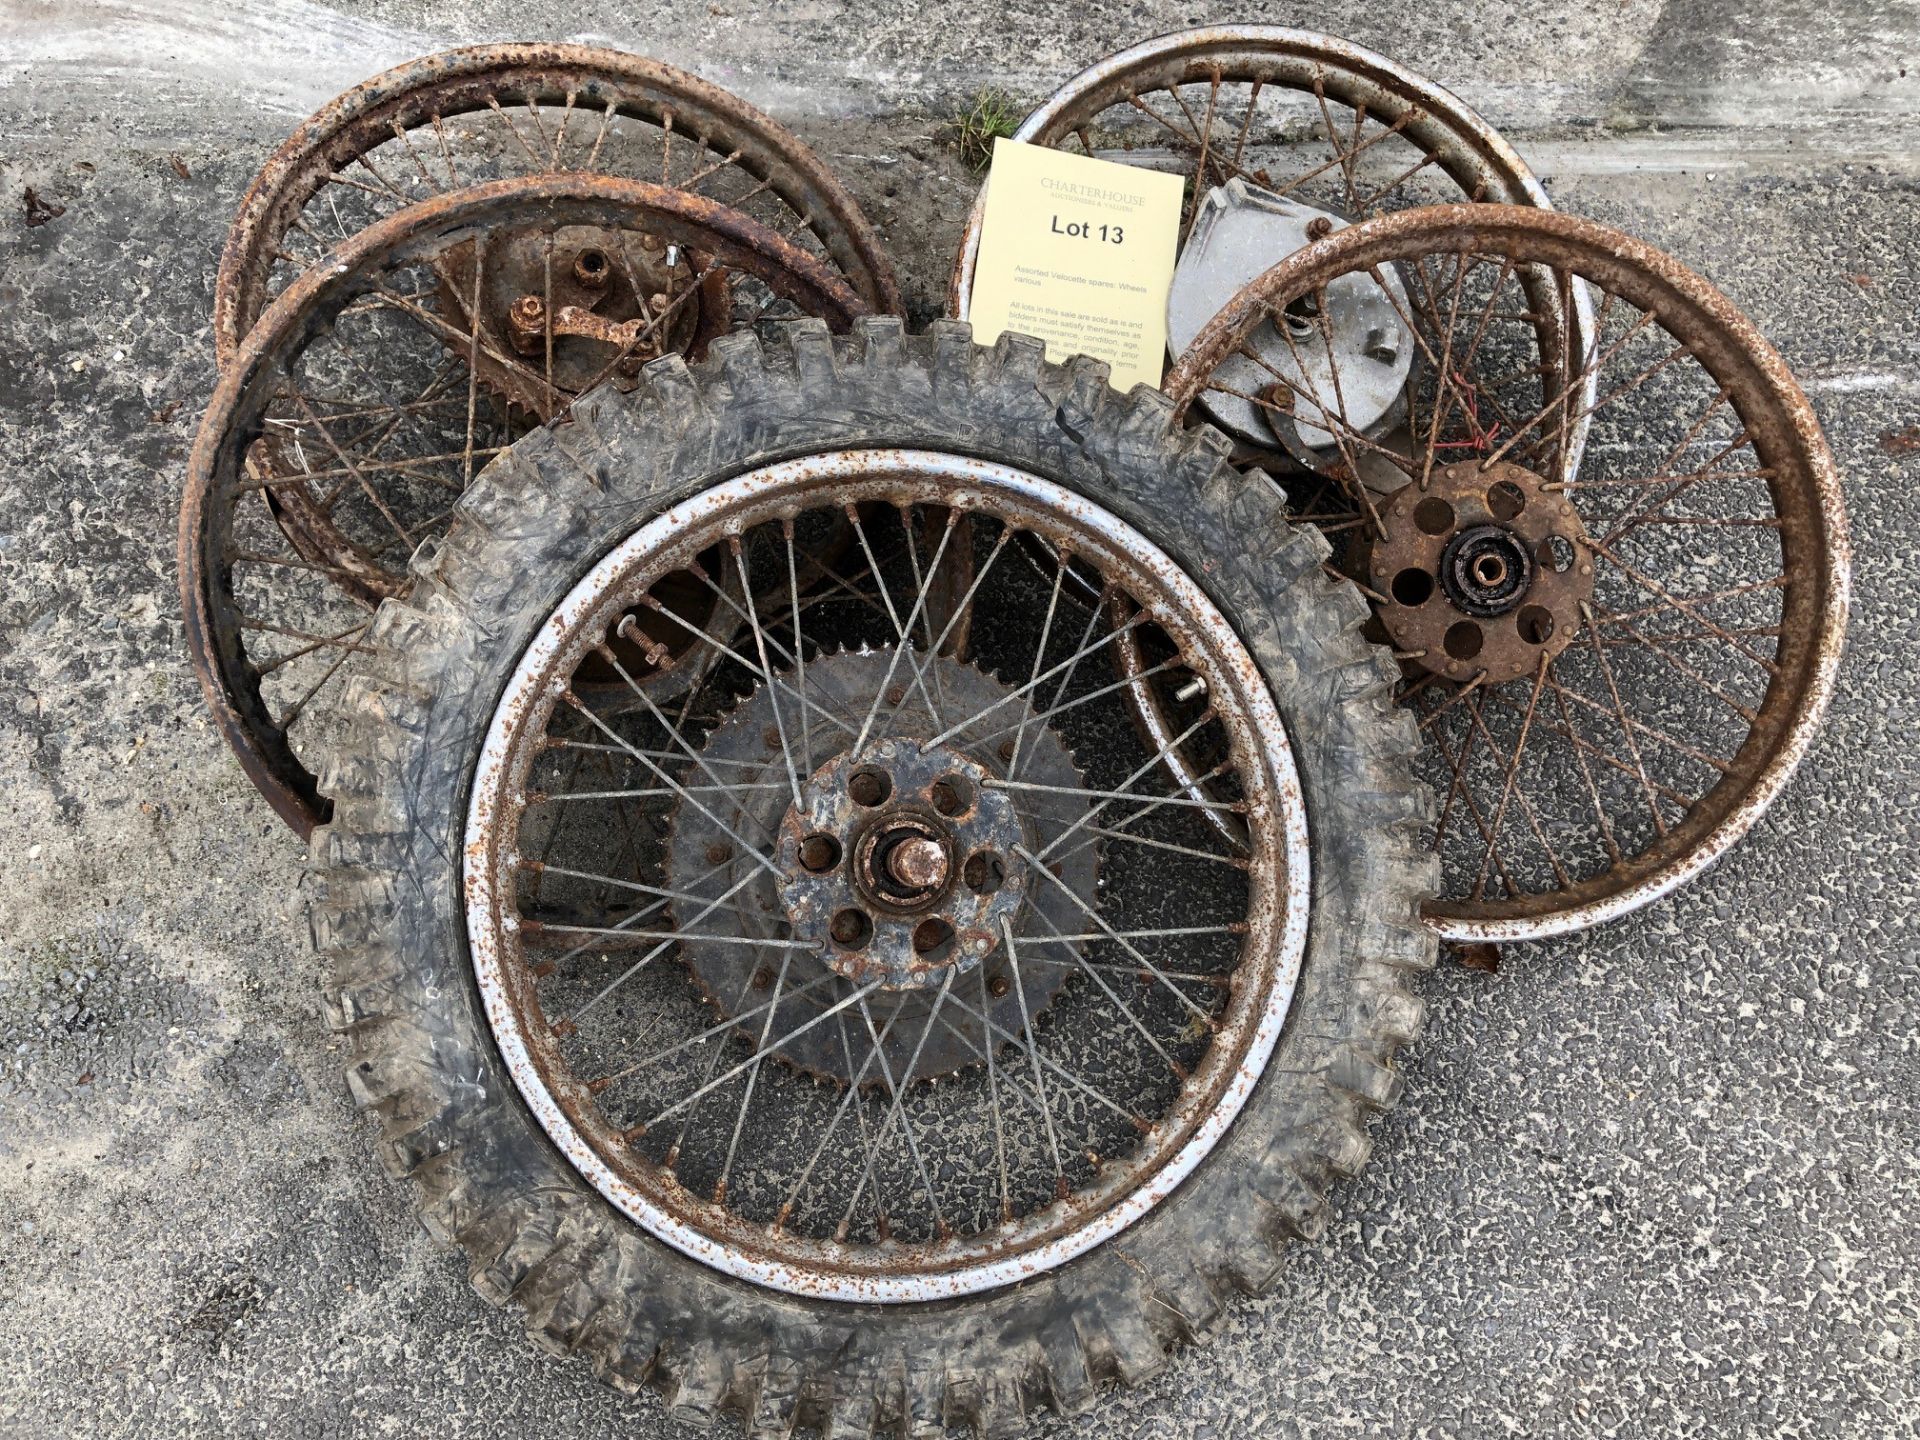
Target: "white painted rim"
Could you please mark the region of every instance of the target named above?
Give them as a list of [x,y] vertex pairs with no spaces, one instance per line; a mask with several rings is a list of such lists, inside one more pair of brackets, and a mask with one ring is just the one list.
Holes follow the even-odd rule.
[[992,1244],[963,1245],[940,1270],[911,1274],[807,1268],[745,1252],[687,1223],[615,1173],[568,1116],[535,1066],[509,999],[505,967],[518,957],[499,945],[495,913],[511,892],[493,871],[489,838],[502,814],[498,789],[511,771],[516,718],[535,704],[547,669],[619,576],[693,529],[763,493],[838,475],[909,472],[952,486],[954,503],[994,490],[1065,515],[1154,574],[1168,595],[1247,677],[1259,674],[1224,615],[1172,559],[1110,511],[1049,481],[1007,466],[937,452],[887,450],[838,452],[762,467],[682,502],[627,537],[584,576],[541,627],[516,666],[490,722],[474,772],[464,845],[465,922],[472,962],[491,1031],[520,1094],[548,1136],[599,1192],[646,1231],[691,1258],[747,1282],[811,1298],[867,1303],[914,1303],[974,1294],[1033,1278],[1109,1241],[1166,1199],[1220,1141],[1251,1097],[1288,1019],[1305,948],[1312,891],[1307,823],[1298,774],[1283,723],[1265,681],[1235,688],[1267,769],[1249,795],[1255,816],[1271,806],[1284,853],[1268,873],[1282,877],[1271,984],[1234,1071],[1221,1085],[1221,1099],[1174,1154],[1121,1198],[1084,1223],[1036,1247],[1004,1255]]

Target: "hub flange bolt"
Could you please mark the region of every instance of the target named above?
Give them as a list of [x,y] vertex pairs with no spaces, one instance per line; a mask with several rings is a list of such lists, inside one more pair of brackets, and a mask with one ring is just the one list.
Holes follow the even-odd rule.
[[547,312],[540,296],[527,294],[516,298],[509,307],[508,314],[511,345],[521,354],[531,354],[544,345]]
[[573,269],[574,276],[582,285],[592,289],[603,289],[608,282],[610,271],[608,259],[605,252],[592,248],[580,251],[574,262]]

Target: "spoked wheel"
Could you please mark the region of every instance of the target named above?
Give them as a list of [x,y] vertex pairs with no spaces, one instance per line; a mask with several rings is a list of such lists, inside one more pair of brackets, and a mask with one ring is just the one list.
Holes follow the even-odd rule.
[[[1113,396],[1094,367],[1044,368],[1031,341],[977,352],[957,325],[905,342],[897,325],[865,321],[846,345],[809,326],[771,355],[745,335],[724,341],[711,368],[650,367],[632,396],[595,392],[566,427],[533,433],[476,485],[430,571],[432,603],[385,605],[335,759],[336,818],[316,836],[316,937],[333,953],[335,1014],[353,1034],[355,1091],[383,1116],[388,1155],[418,1177],[428,1222],[468,1247],[482,1292],[522,1303],[546,1344],[584,1353],[616,1384],[658,1383],[683,1419],[737,1410],[757,1435],[811,1425],[845,1435],[974,1424],[1005,1434],[1035,1405],[1078,1408],[1101,1378],[1150,1375],[1172,1343],[1208,1333],[1228,1292],[1266,1283],[1286,1237],[1318,1230],[1322,1187],[1365,1155],[1358,1115],[1397,1093],[1389,1058],[1419,1019],[1403,978],[1432,954],[1416,910],[1432,869],[1412,843],[1425,800],[1400,769],[1412,726],[1378,703],[1386,670],[1354,633],[1358,599],[1320,574],[1321,546],[1152,403]],[[1105,654],[1123,631],[1146,630],[1209,697],[1187,732],[1223,755],[1222,789],[1251,843],[1233,852],[1131,733]],[[665,704],[621,658],[643,617],[681,614],[691,586],[740,620],[696,637],[724,658],[701,685]],[[1044,540],[1111,603],[1083,603],[1023,559],[1022,535]],[[806,572],[814,536],[844,525],[853,535],[833,576]],[[577,682],[585,666],[627,682],[627,706],[609,710]],[[929,614],[950,565],[968,577],[943,620]],[[1256,565],[1222,540],[1251,526],[1267,537]],[[738,581],[729,602],[707,557],[717,554]],[[809,439],[781,453],[765,439],[801,429]]]
[[[278,814],[303,833],[325,814],[325,802],[308,764],[310,737],[348,657],[364,649],[375,604],[406,589],[408,556],[441,533],[464,487],[530,423],[482,393],[485,373],[540,399],[539,413],[554,414],[601,377],[631,384],[638,365],[715,275],[746,277],[797,310],[844,328],[864,306],[832,269],[746,217],[644,182],[580,175],[494,182],[394,214],[362,231],[283,293],[249,334],[227,369],[199,432],[181,516],[180,578],[193,656],[221,730]],[[605,289],[616,290],[649,265],[664,275],[674,297],[606,333],[559,333],[557,305],[531,334],[501,333],[489,322],[484,281],[494,244],[510,225],[516,252],[540,258],[543,275],[582,233],[591,234]],[[670,636],[648,673],[682,672],[687,646]],[[447,283],[450,274],[469,287],[463,297]]]
[[[1330,35],[1271,26],[1220,26],[1168,34],[1106,58],[1067,82],[1019,127],[1016,140],[1177,173],[1189,180],[1181,228],[1182,253],[1169,300],[1169,348],[1174,358],[1245,283],[1301,246],[1355,221],[1418,205],[1464,200],[1550,208],[1546,194],[1521,159],[1489,125],[1450,92],[1377,53]],[[1220,389],[1199,399],[1208,418],[1232,435],[1252,463],[1301,465],[1331,473],[1342,470],[1343,456],[1315,436],[1298,434],[1255,402]],[[1350,417],[1373,439],[1404,448],[1406,356],[1355,371]],[[1354,306],[1337,294],[1325,321],[1344,350],[1380,359],[1392,325],[1384,307]],[[950,313],[967,315],[985,202],[985,187],[977,197],[950,286]],[[1562,296],[1523,275],[1537,309],[1579,334],[1586,314],[1583,290]],[[1269,362],[1283,353],[1284,336],[1269,327],[1248,338]],[[1288,316],[1296,332],[1314,317]]]
[[[1231,360],[1252,361],[1248,336],[1305,303],[1322,309],[1337,291],[1380,293],[1389,272],[1425,275],[1424,296],[1397,314],[1401,344],[1414,353],[1410,454],[1378,448],[1344,413],[1342,361],[1320,332],[1293,342],[1286,365],[1263,364],[1275,412],[1326,437],[1356,466],[1364,454],[1397,473],[1398,488],[1377,496],[1328,483],[1306,489],[1301,509],[1343,547],[1348,571],[1365,576],[1379,622],[1404,665],[1401,695],[1429,740],[1428,772],[1444,795],[1432,842],[1443,860],[1443,895],[1427,912],[1446,937],[1499,942],[1562,934],[1639,908],[1702,870],[1750,829],[1804,756],[1831,695],[1850,592],[1848,531],[1832,458],[1810,407],[1780,358],[1721,294],[1665,255],[1595,223],[1513,207],[1453,206],[1395,214],[1329,237],[1272,269],[1209,326],[1167,379],[1176,407],[1195,415]],[[1561,294],[1584,282],[1597,297],[1590,340],[1544,364],[1565,343],[1516,283],[1525,270],[1544,271]],[[1591,426],[1579,470],[1563,480],[1578,426]]]
[[[306,268],[359,231],[400,209],[483,182],[551,173],[597,174],[652,182],[748,215],[838,272],[870,311],[899,312],[899,292],[884,251],[852,198],[796,136],[739,98],[697,77],[656,61],[610,49],[565,45],[510,44],[459,49],[408,62],[355,87],[303,123],[255,178],[231,226],[218,275],[213,325],[223,366],[270,302]],[[619,297],[594,284],[591,263],[577,288],[571,270],[579,253],[605,248],[605,237],[577,235],[556,278],[573,303],[602,316]],[[542,295],[540,246],[514,257],[504,235],[496,241],[494,285],[520,284],[513,297]],[[442,279],[466,295],[451,256]],[[642,266],[643,300],[661,291]]]
[[[1164,556],[1135,530],[1023,472],[933,452],[835,452],[753,471],[667,511],[583,577],[518,665],[488,727],[466,829],[468,931],[492,1027],[523,1096],[606,1195],[658,1237],[757,1283],[840,1299],[912,1300],[971,1293],[1059,1264],[1102,1240],[1199,1162],[1256,1081],[1288,1009],[1306,917],[1306,828],[1284,728],[1224,617],[1197,592],[1162,583]],[[1216,730],[1250,841],[1245,858],[1218,847],[1185,800],[1137,787],[1143,755],[1101,746],[1096,657],[1115,634],[1099,612],[1055,605],[1027,633],[994,635],[967,665],[934,654],[926,601],[964,533],[982,559],[969,604],[1006,626],[1041,599],[1029,576],[988,563],[1022,530],[1069,547],[1134,614],[1152,615],[1213,699],[1193,730]],[[589,654],[617,663],[612,646],[704,552],[731,551],[750,594],[799,569],[808,537],[875,500],[894,512],[861,523],[854,592],[805,616],[750,610],[735,662],[676,716],[649,706],[623,726],[574,695],[570,679]],[[1184,869],[1178,913],[1123,897],[1142,865],[1162,883]],[[568,748],[608,745],[614,774],[566,778]],[[920,555],[917,521],[929,514],[942,539]],[[534,919],[554,906],[579,920]]]

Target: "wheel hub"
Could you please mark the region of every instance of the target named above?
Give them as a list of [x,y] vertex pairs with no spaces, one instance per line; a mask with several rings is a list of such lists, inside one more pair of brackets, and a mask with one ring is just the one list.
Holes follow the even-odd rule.
[[[1391,265],[1378,278],[1346,276],[1321,297],[1301,296],[1250,339],[1251,354],[1231,355],[1218,370],[1219,385],[1199,398],[1209,418],[1243,442],[1266,449],[1285,448],[1309,464],[1336,449],[1336,438],[1316,404],[1296,399],[1294,390],[1330,398],[1339,384],[1341,425],[1375,437],[1400,421],[1415,347],[1401,316],[1410,310],[1403,284]],[[1168,352],[1175,361],[1240,289],[1282,257],[1347,226],[1345,217],[1279,196],[1236,177],[1208,191],[1200,202],[1170,288],[1168,306]]]
[[780,898],[796,938],[818,942],[827,966],[858,984],[877,980],[888,991],[940,987],[970,970],[999,946],[1002,925],[1011,925],[1026,891],[1026,867],[1015,851],[1025,843],[1021,824],[1007,793],[990,788],[992,778],[983,766],[950,747],[890,739],[858,752],[846,751],[816,771],[802,789],[802,805],[790,807],[781,827],[777,860],[787,874]]
[[1380,507],[1382,536],[1373,546],[1369,562],[1372,587],[1386,599],[1377,608],[1397,648],[1422,670],[1461,681],[1483,672],[1494,683],[1529,674],[1566,648],[1578,631],[1593,589],[1593,565],[1580,517],[1561,491],[1547,489],[1541,477],[1523,467],[1500,461],[1485,469],[1471,459],[1435,469],[1424,488],[1416,481],[1385,498]]
[[436,264],[441,303],[459,327],[466,328],[477,291],[481,332],[491,350],[522,359],[531,376],[481,352],[477,365],[480,381],[513,406],[546,420],[568,399],[595,383],[625,350],[618,368],[627,375],[661,354],[696,350],[727,324],[727,286],[720,271],[703,276],[693,258],[653,235],[585,225],[546,229],[509,230],[489,236],[480,255],[481,274],[475,280],[476,244],[454,246]]
[[[1078,769],[1062,740],[997,678],[951,657],[917,657],[944,716],[982,716],[942,745],[929,743],[945,729],[888,651],[848,651],[819,656],[805,665],[805,690],[821,711],[860,717],[880,690],[899,694],[856,757],[850,733],[833,732],[834,757],[800,777],[801,803],[795,806],[781,741],[803,767],[796,701],[764,687],[741,701],[705,738],[701,758],[747,802],[744,811],[719,812],[735,835],[693,805],[677,806],[668,840],[669,885],[737,892],[739,927],[770,942],[794,938],[808,948],[789,950],[687,941],[681,949],[699,987],[721,1017],[741,1016],[736,1034],[756,1044],[774,988],[780,986],[774,1033],[798,1032],[774,1053],[796,1068],[828,1080],[874,1087],[888,1082],[878,1063],[862,1068],[869,1016],[894,1082],[927,1079],[981,1063],[985,1012],[1001,1042],[1051,1007],[1070,973],[1040,941],[1086,928],[1082,907],[1097,904],[1098,845],[1049,859],[1056,880],[1035,880],[1014,850],[1036,845],[1030,822],[1058,830],[1088,813]],[[807,984],[831,972],[862,983],[881,982],[862,1007],[842,1012],[848,1037],[834,1021],[801,1028],[831,1002]],[[1021,734],[1019,779],[1044,788],[1023,794],[1024,822],[994,780],[1007,775],[1016,730]],[[771,833],[777,881],[740,850],[733,836]],[[1016,970],[1002,939],[1002,920],[1011,925],[1022,961]],[[813,758],[829,743],[811,709]],[[939,1000],[948,976],[968,1008]]]

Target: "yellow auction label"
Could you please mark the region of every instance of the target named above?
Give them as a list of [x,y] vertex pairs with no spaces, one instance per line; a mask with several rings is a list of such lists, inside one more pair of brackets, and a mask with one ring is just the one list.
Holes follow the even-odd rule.
[[1108,362],[1113,386],[1124,391],[1141,382],[1158,387],[1165,365],[1167,299],[1175,265],[1184,182],[1183,177],[996,138],[968,316],[977,342],[989,345],[1005,330],[1045,340],[1051,361],[1082,353]]

